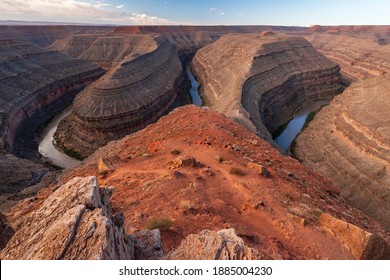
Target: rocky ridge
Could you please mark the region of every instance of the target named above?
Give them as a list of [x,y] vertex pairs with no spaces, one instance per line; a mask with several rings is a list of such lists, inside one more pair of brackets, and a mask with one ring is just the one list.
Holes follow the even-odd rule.
[[[202,84],[201,93],[208,106],[233,118],[249,127],[255,126],[257,131],[263,138],[272,143],[271,133],[289,120],[297,109],[309,102],[321,99],[330,99],[342,91],[339,69],[338,65],[332,62],[319,53],[303,38],[290,37],[285,35],[268,34],[252,35],[234,35],[225,35],[214,43],[198,51],[194,59],[193,64],[196,75]],[[249,118],[253,125],[248,122]]]
[[390,212],[390,176],[388,172],[389,167],[390,153],[389,141],[390,141],[388,113],[390,109],[390,79],[389,75],[369,79],[353,83],[343,94],[335,98],[330,104],[317,114],[313,120],[297,139],[296,154],[303,163],[332,180],[336,185],[340,186],[342,195],[353,205],[361,209],[373,218],[381,221],[389,230]]
[[[328,234],[324,227],[333,227],[329,223],[318,223],[322,213],[328,213],[337,220],[349,223],[383,240],[381,255],[376,254],[364,241],[355,240],[353,244],[357,244],[372,258],[388,258],[388,233],[377,223],[350,206],[338,195],[339,189],[323,178],[313,173],[293,159],[282,155],[268,144],[218,112],[187,105],[175,110],[155,123],[140,131],[100,148],[77,168],[63,172],[55,185],[48,183],[33,200],[22,201],[8,213],[7,218],[17,232],[25,222],[24,218],[41,207],[57,187],[78,176],[98,176],[100,185],[115,186],[115,191],[110,200],[114,217],[122,212],[126,233],[132,235],[154,223],[162,225],[161,240],[164,253],[170,256],[186,237],[206,229],[216,232],[224,228],[234,228],[238,236],[245,241],[246,246],[257,251],[259,258],[268,259],[353,259],[358,257],[342,236],[346,235],[354,241],[354,234],[342,233]],[[211,239],[202,239],[203,233],[198,236],[191,236],[192,240],[219,240],[217,244],[225,244],[216,233],[210,233]],[[199,251],[199,256],[215,258],[213,254]],[[240,252],[247,252],[242,245],[233,245]],[[147,244],[159,244],[154,237]],[[209,248],[207,244],[199,243],[200,248]],[[110,167],[105,171],[101,162]],[[237,253],[242,257],[250,255]]]

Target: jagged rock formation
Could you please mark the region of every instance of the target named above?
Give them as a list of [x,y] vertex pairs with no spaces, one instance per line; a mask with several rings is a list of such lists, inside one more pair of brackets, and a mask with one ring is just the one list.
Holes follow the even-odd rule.
[[[390,44],[384,43],[382,36],[379,38],[370,38],[370,33],[361,32],[356,34],[357,33],[342,32],[341,34],[327,33],[320,32],[305,37],[314,47],[333,61],[339,64],[342,72],[346,81],[349,82],[361,79],[365,79],[372,76],[379,76],[390,72]],[[385,39],[390,41],[390,38]]]
[[166,259],[173,260],[251,260],[256,259],[257,252],[245,245],[243,239],[237,236],[235,230],[231,228],[218,231],[218,232],[208,230],[204,230],[197,234],[192,234],[186,237],[186,239],[181,242],[180,246],[168,255],[167,254]]
[[74,150],[85,156],[90,155],[94,150],[112,140],[118,139],[143,128],[156,120],[172,108],[176,99],[182,95],[188,96],[188,82],[185,78],[175,46],[163,41],[158,44],[147,54],[140,56],[128,56],[128,60],[123,61],[92,86],[86,89],[77,96],[73,103],[74,107],[71,115],[61,122],[56,134],[59,143],[68,149]]
[[[292,158],[287,157],[230,119],[214,111],[193,106],[179,108],[142,130],[117,141],[113,141],[98,150],[77,167],[63,172],[57,184],[62,184],[77,176],[98,175],[100,185],[115,186],[115,191],[110,201],[115,215],[122,213],[126,231],[131,234],[148,227],[152,220],[165,227],[161,233],[162,245],[166,254],[178,247],[188,235],[198,233],[204,229],[215,231],[225,228],[235,228],[238,236],[242,238],[247,246],[259,252],[259,257],[265,259],[352,259],[356,258],[345,244],[337,237],[326,234],[318,222],[318,217],[323,213],[328,213],[338,219],[353,224],[366,231],[382,237],[388,242],[388,235],[379,224],[346,204],[345,200],[339,196],[340,190],[327,180],[311,171]],[[21,202],[10,210],[7,216],[11,225],[17,225],[30,212],[40,207],[56,187],[49,183],[34,200]],[[147,244],[160,244],[150,233],[151,238],[142,239],[139,248]],[[99,172],[100,161],[109,161],[110,167],[108,172]],[[265,167],[268,175],[262,175],[254,164]],[[150,250],[151,255],[162,252]]]
[[68,105],[76,93],[102,75],[104,71],[100,68],[86,61],[72,59],[58,52],[44,50],[28,43],[9,40],[0,40],[0,135],[3,141],[0,145],[0,149],[6,149],[20,155],[29,157],[32,150],[34,154],[33,133],[43,125],[53,116]]
[[329,178],[341,188],[342,194],[352,205],[361,209],[373,218],[382,222],[386,228],[390,230],[390,176],[389,172],[390,152],[390,125],[389,121],[390,103],[390,75],[381,76],[354,83],[341,95],[337,97],[326,107],[317,114],[314,119],[297,139],[296,154],[303,163]]
[[214,43],[200,50],[196,55],[193,62],[195,72],[202,85],[201,93],[207,105],[245,124],[250,127],[246,119],[250,119],[262,137],[272,143],[271,133],[291,118],[297,108],[307,103],[320,99],[329,99],[341,92],[342,88],[338,66],[319,53],[305,39],[271,34],[266,36],[261,35],[226,35]]
[[322,214],[319,218],[319,225],[322,226],[327,233],[340,239],[349,249],[355,257],[357,259],[373,260],[378,259],[383,259],[390,260],[390,248],[382,238],[374,234],[368,232],[354,225],[340,220],[335,218],[328,214]]
[[107,187],[99,187],[96,177],[80,178],[76,177],[58,189],[46,199],[39,209],[38,209],[27,218],[24,224],[15,234],[0,254],[0,259],[132,259],[134,254],[134,245],[132,239],[124,233],[123,223],[119,223],[118,219],[112,218],[112,211],[108,201],[114,189]]

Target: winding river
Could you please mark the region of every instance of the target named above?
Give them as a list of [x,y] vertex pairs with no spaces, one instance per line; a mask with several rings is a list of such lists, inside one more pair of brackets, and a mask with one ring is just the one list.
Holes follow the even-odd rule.
[[80,161],[68,156],[56,147],[56,144],[53,136],[61,120],[63,119],[71,113],[72,109],[71,107],[66,108],[61,114],[56,116],[48,125],[44,130],[42,134],[41,140],[38,147],[39,153],[51,162],[56,165],[63,168],[72,168],[80,164]]
[[[51,162],[56,165],[65,169],[74,167],[81,163],[80,161],[68,156],[58,149],[55,141],[53,136],[58,126],[62,119],[63,119],[71,113],[72,109],[70,106],[59,115],[54,118],[48,125],[43,132],[41,138],[39,145],[39,153]],[[190,63],[186,67],[186,72],[191,83],[191,88],[189,91],[194,105],[201,106],[202,104],[202,99],[198,93],[198,89],[199,85],[191,71]]]
[[274,139],[275,141],[284,152],[288,153],[290,146],[296,137],[301,131],[306,120],[309,114],[314,111],[321,106],[326,105],[330,102],[326,100],[319,100],[304,106],[297,111],[294,115],[293,119],[288,123],[286,127],[283,131],[278,137]]
[[194,76],[191,70],[191,68],[190,64],[187,64],[186,67],[186,72],[191,83],[191,88],[189,92],[191,96],[193,105],[202,106],[203,102],[198,92],[199,85]]

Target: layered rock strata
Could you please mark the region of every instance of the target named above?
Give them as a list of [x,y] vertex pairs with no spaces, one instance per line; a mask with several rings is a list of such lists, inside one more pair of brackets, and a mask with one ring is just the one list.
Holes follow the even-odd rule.
[[56,41],[47,49],[60,51],[72,57],[87,60],[108,69],[124,61],[128,61],[137,57],[147,54],[157,48],[157,44],[154,37],[157,36],[147,35],[106,35],[84,34],[73,34]]
[[11,23],[8,25],[0,25],[0,38],[26,41],[42,47],[48,46],[58,39],[62,39],[72,34],[102,34],[107,32],[112,31],[113,27],[105,26],[92,26],[88,25],[84,26],[80,25],[79,26],[65,25],[14,25]]
[[250,119],[260,135],[272,143],[271,133],[290,119],[299,107],[316,100],[331,98],[342,91],[342,87],[339,70],[339,66],[316,51],[305,39],[267,33],[267,35],[226,35],[214,43],[200,50],[194,58],[193,64],[197,77],[202,85],[201,93],[207,105],[235,119],[249,127],[248,119]]
[[379,39],[362,32],[355,34],[353,31],[352,34],[345,32],[333,34],[319,32],[305,37],[316,49],[333,61],[339,64],[342,72],[347,82],[349,82],[370,77],[383,75],[390,72],[390,44],[387,44],[390,38],[383,39],[381,35]]
[[[104,71],[100,68],[86,61],[73,59],[55,51],[47,51],[28,43],[9,40],[0,40],[0,133],[3,142],[0,148],[15,152],[26,150],[31,150],[32,135],[34,131],[40,127],[63,108],[69,104],[76,93],[102,75]],[[15,137],[23,123],[26,127],[19,132],[24,134],[30,133],[30,137]]]
[[112,140],[117,139],[141,129],[155,121],[173,107],[176,99],[181,95],[188,96],[188,82],[185,78],[177,52],[176,47],[166,42],[162,42],[155,46],[154,50],[142,56],[130,57],[112,69],[102,78],[92,86],[86,89],[77,96],[73,103],[74,107],[73,112],[60,124],[56,134],[59,143],[68,149],[75,150],[85,156],[90,155],[94,150]]
[[334,99],[331,103],[316,115],[314,119],[297,139],[296,154],[303,163],[329,178],[341,188],[342,194],[352,205],[361,209],[373,218],[379,220],[389,229],[390,225],[390,176],[389,172],[390,152],[390,125],[389,121],[390,103],[390,75],[380,77],[370,78],[353,84],[341,95]]
[[112,217],[112,211],[108,201],[114,189],[107,187],[99,187],[96,177],[90,177],[82,178],[76,177],[56,190],[37,210],[26,218],[25,222],[0,253],[0,259],[17,259],[21,260],[32,259],[49,259],[53,260],[66,259],[132,259],[134,255],[134,242],[124,231],[123,224],[116,217]]

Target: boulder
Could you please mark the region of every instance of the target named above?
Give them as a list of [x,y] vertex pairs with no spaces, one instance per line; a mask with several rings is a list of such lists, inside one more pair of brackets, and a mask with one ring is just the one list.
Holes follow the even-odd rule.
[[164,252],[161,241],[161,235],[159,229],[155,229],[153,230],[143,230],[133,233],[132,236],[136,241],[135,244],[135,259],[144,260],[154,260],[162,258],[164,256]]
[[208,260],[247,260],[256,259],[257,251],[245,245],[243,239],[237,236],[234,228],[224,229],[217,232],[205,229],[198,234],[192,234],[182,241],[178,248],[167,255],[166,259],[172,260],[175,259]]
[[386,241],[379,236],[366,231],[360,227],[338,219],[324,212],[319,218],[319,224],[327,234],[334,236],[342,242],[351,252],[356,259],[364,259],[368,260],[379,259],[390,259],[390,246]]

